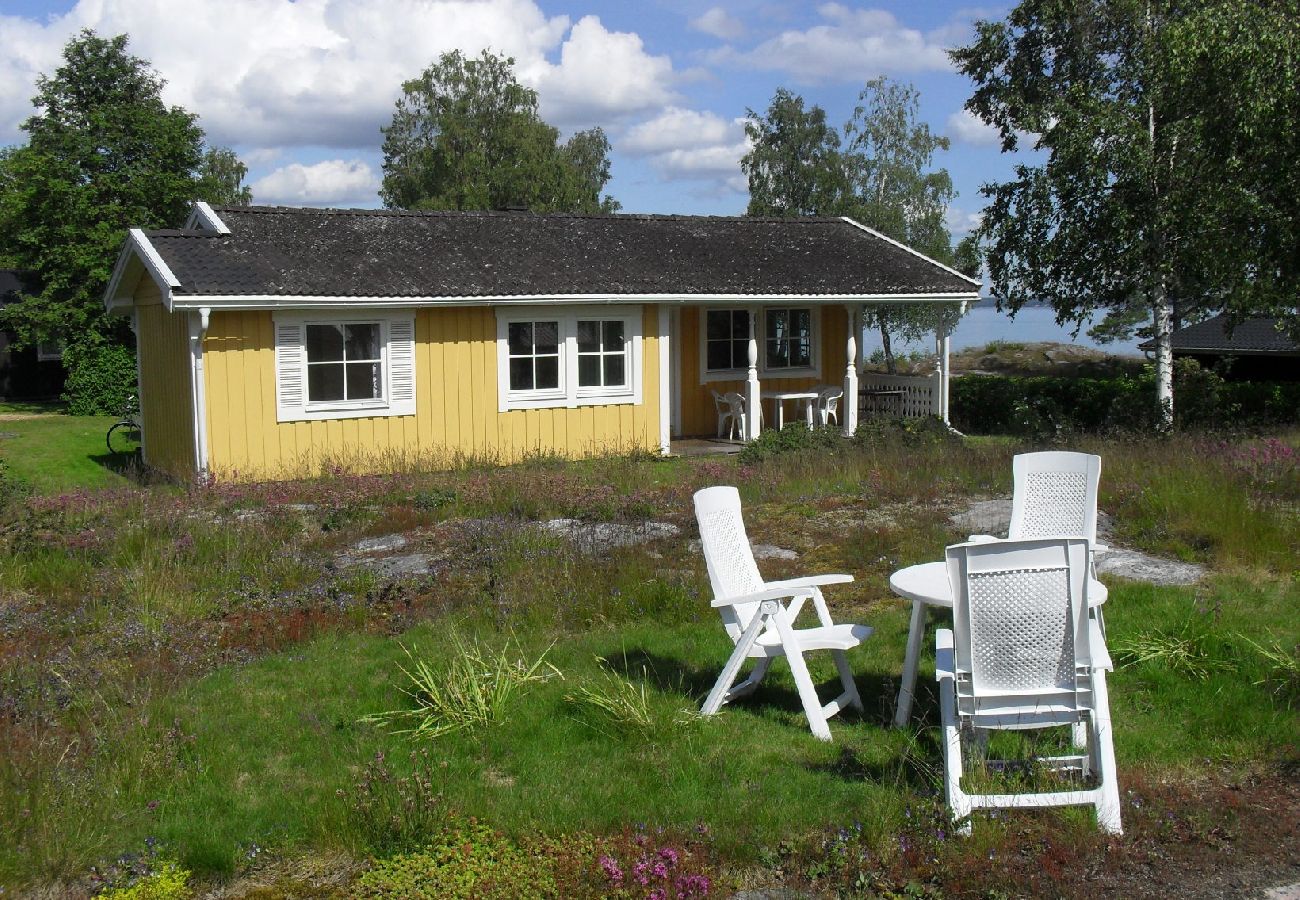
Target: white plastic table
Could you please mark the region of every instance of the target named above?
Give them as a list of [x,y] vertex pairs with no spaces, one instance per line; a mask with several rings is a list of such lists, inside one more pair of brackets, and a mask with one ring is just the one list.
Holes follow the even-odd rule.
[[[927,608],[932,606],[953,609],[953,600],[946,562],[939,561],[914,565],[897,571],[890,578],[890,587],[897,594],[913,602],[908,640],[894,724],[897,728],[906,726],[910,717],[920,648],[923,637]],[[1107,600],[1107,588],[1099,581],[1090,577],[1088,591],[1090,608],[1095,608]]]
[[803,400],[805,404],[807,424],[809,428],[814,427],[814,405],[819,396],[818,391],[802,390],[773,390],[761,392],[760,397],[765,400],[772,400],[775,408],[774,423],[777,430],[783,427],[783,410],[784,402],[788,400]]

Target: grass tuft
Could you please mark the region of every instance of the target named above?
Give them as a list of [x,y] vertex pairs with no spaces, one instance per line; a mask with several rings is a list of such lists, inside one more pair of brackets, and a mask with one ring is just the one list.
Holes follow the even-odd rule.
[[654,702],[648,689],[649,676],[646,668],[642,666],[642,679],[635,683],[605,668],[606,659],[596,657],[602,669],[599,677],[581,683],[563,698],[576,712],[580,719],[603,734],[629,736],[650,742],[667,739],[680,730],[698,725],[702,718],[695,709],[662,709]]
[[398,726],[393,733],[409,735],[413,738],[433,738],[463,729],[471,729],[502,721],[512,700],[532,686],[554,677],[564,678],[561,672],[545,660],[549,648],[531,663],[511,653],[509,641],[497,652],[485,647],[476,638],[469,645],[454,631],[448,639],[453,651],[449,667],[439,668],[414,656],[403,646],[411,667],[398,666],[412,686],[401,690],[415,701],[416,708],[391,710],[363,717],[362,722],[384,726]]

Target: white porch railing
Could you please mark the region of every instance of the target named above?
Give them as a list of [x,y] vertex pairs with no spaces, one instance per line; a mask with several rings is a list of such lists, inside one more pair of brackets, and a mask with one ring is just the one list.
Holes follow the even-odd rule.
[[906,376],[869,373],[863,373],[860,377],[860,407],[866,415],[877,414],[916,418],[943,414],[942,374],[937,371],[927,376]]

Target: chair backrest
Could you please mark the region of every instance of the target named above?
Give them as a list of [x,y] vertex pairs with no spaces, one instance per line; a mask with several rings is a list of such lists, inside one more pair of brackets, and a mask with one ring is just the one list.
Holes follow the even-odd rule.
[[1009,537],[1014,539],[1056,535],[1081,535],[1096,542],[1097,498],[1101,464],[1101,458],[1097,455],[1063,451],[1048,451],[1016,455],[1013,461],[1014,492]]
[[837,402],[843,395],[843,386],[827,385],[819,389],[818,403],[823,408],[834,410],[836,408]]
[[723,395],[715,389],[710,388],[710,392],[715,403],[715,407],[719,413],[725,412],[724,407],[726,402]]
[[[700,490],[694,496],[695,511],[711,585],[715,598],[731,597],[761,590],[764,584],[754,559],[741,514],[741,505],[738,490],[731,486],[717,486]],[[719,608],[727,631],[733,641],[738,640],[758,609],[757,602]]]
[[1079,678],[1082,668],[1092,666],[1087,607],[1089,543],[1080,536],[957,544],[947,548],[946,558],[954,603],[954,652],[960,692],[977,702],[987,700],[1031,710],[1047,695],[1060,699],[1063,693],[1087,690],[1087,680]]

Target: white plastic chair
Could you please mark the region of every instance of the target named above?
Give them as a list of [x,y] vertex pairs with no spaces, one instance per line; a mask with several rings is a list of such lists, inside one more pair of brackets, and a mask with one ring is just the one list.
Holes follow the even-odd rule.
[[[954,629],[940,629],[936,643],[936,676],[939,682],[947,801],[954,819],[968,835],[972,810],[983,808],[1093,805],[1100,829],[1117,835],[1122,829],[1105,673],[1113,667],[1097,622],[1088,615],[1089,543],[1079,536],[962,544],[948,547],[946,559],[954,594]],[[1053,771],[1077,772],[1096,781],[1094,788],[1006,794],[969,793],[962,788],[964,737],[988,729],[1039,729],[1056,726],[1081,726],[1087,733],[1086,751],[1080,755],[1042,758],[1037,761]]]
[[742,439],[746,433],[745,423],[746,407],[744,397],[735,391],[723,394],[711,389],[717,415],[717,437],[721,438],[725,436],[730,439],[738,433]]
[[[844,652],[859,645],[873,632],[869,626],[833,623],[819,587],[853,581],[852,575],[826,575],[766,583],[759,574],[743,522],[738,491],[735,487],[721,486],[702,489],[694,495],[694,505],[714,598],[712,606],[718,609],[735,648],[702,706],[702,714],[714,715],[723,704],[750,693],[758,686],[776,657],[786,656],[813,735],[824,741],[832,740],[827,720],[848,706],[864,709]],[[844,693],[825,705],[821,704],[802,655],[807,651],[831,649]],[[795,628],[793,623],[807,600],[811,600],[820,624],[812,628]],[[733,687],[743,663],[751,657],[757,661],[748,678]]]
[[838,426],[838,403],[844,392],[841,386],[828,385],[820,388],[817,403],[817,412],[821,426],[825,427],[829,425],[832,418]]

